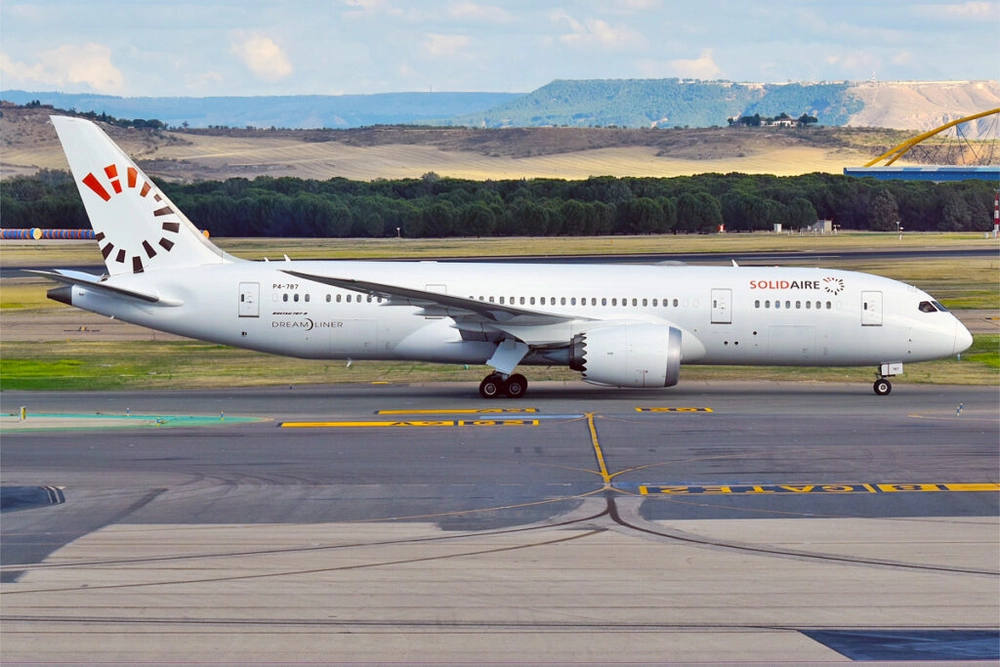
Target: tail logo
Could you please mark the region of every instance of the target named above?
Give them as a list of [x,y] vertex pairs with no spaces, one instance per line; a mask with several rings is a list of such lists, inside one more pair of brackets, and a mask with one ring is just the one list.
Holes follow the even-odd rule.
[[112,164],[103,168],[103,179],[93,172],[88,173],[81,182],[105,202],[109,202],[118,195],[126,194],[126,190],[149,202],[149,208],[154,219],[163,219],[160,228],[164,234],[158,239],[145,239],[141,241],[141,251],[137,248],[116,247],[114,243],[107,239],[104,231],[95,229],[95,237],[101,245],[101,252],[106,261],[114,261],[121,264],[127,264],[130,258],[133,273],[140,273],[144,271],[144,261],[149,260],[156,256],[158,251],[154,244],[163,252],[170,252],[175,244],[166,234],[178,235],[180,231],[180,223],[173,209],[166,203],[160,193],[145,179],[140,179],[140,174],[135,167],[129,166],[125,169],[124,184],[118,165]]

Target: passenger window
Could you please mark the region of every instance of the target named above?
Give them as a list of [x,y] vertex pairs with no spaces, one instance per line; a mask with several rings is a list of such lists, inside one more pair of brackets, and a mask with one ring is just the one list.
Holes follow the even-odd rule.
[[352,302],[352,294],[347,294],[346,297],[347,304]]
[[673,307],[678,307],[679,303],[679,300],[675,298],[674,300],[673,298]]
[[826,309],[828,309],[828,310],[832,308],[832,303],[829,301],[827,301],[826,304]]
[[611,306],[617,306],[617,298],[612,298]]
[[529,301],[531,306],[535,304],[535,297],[531,296]]
[[644,307],[648,305],[647,299],[645,298],[642,300],[642,304]]
[[652,301],[652,306],[655,307],[658,305],[658,301],[655,297]]
[[333,297],[329,294],[326,294],[326,302],[329,303],[331,302],[332,298]]
[[310,300],[310,294],[306,293],[304,297],[305,302],[309,302]]
[[373,301],[373,297],[372,295],[368,295],[366,300],[367,300],[368,303],[370,303]]
[[561,297],[560,301],[560,305],[566,305],[566,299],[565,297]]
[[571,305],[573,306],[577,305],[577,299],[576,297],[572,297],[571,300]]
[[525,303],[525,296],[524,298],[523,296],[519,298],[519,301],[520,305],[524,305]]
[[796,301],[795,304],[795,308],[797,309],[801,309],[801,301]]
[[603,306],[607,306],[607,299],[606,297],[602,297],[601,301],[601,305]]
[[491,295],[488,299],[489,303],[494,303],[494,297],[492,296]]
[[781,302],[778,300],[776,300],[775,303],[775,309],[780,309],[781,307]]
[[755,300],[754,304],[754,308],[757,309],[759,309],[761,305],[761,304],[760,300]]
[[337,295],[336,296],[336,302],[339,303],[342,301],[342,296],[343,295],[339,294]]
[[770,300],[765,300],[764,305],[765,308],[768,309],[770,308]]
[[288,294],[286,293],[282,295],[282,300],[283,302],[287,302],[288,300]]
[[546,298],[544,297],[540,297],[540,305],[546,305]]
[[791,302],[790,300],[786,300],[785,303],[785,307],[786,309],[790,309],[791,307]]

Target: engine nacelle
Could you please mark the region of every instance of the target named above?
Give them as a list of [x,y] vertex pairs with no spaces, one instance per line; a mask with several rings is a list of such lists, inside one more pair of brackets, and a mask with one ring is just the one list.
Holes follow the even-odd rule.
[[621,387],[668,387],[677,384],[680,370],[682,333],[679,329],[665,325],[640,322],[624,322],[611,325],[603,326],[575,335],[571,341],[569,365],[573,370],[582,371],[584,379],[590,382]]

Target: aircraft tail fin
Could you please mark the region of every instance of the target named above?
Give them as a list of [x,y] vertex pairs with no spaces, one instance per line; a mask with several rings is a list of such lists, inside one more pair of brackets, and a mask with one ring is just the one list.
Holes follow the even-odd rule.
[[145,272],[228,262],[233,259],[208,240],[135,164],[96,124],[84,119],[52,115],[51,119],[56,129],[93,228],[110,275]]

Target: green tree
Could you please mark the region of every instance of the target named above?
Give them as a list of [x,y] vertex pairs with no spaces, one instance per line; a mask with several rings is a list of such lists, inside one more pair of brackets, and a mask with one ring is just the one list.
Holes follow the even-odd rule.
[[894,195],[887,189],[879,189],[872,197],[868,213],[868,229],[875,231],[896,231],[899,220],[899,209]]

